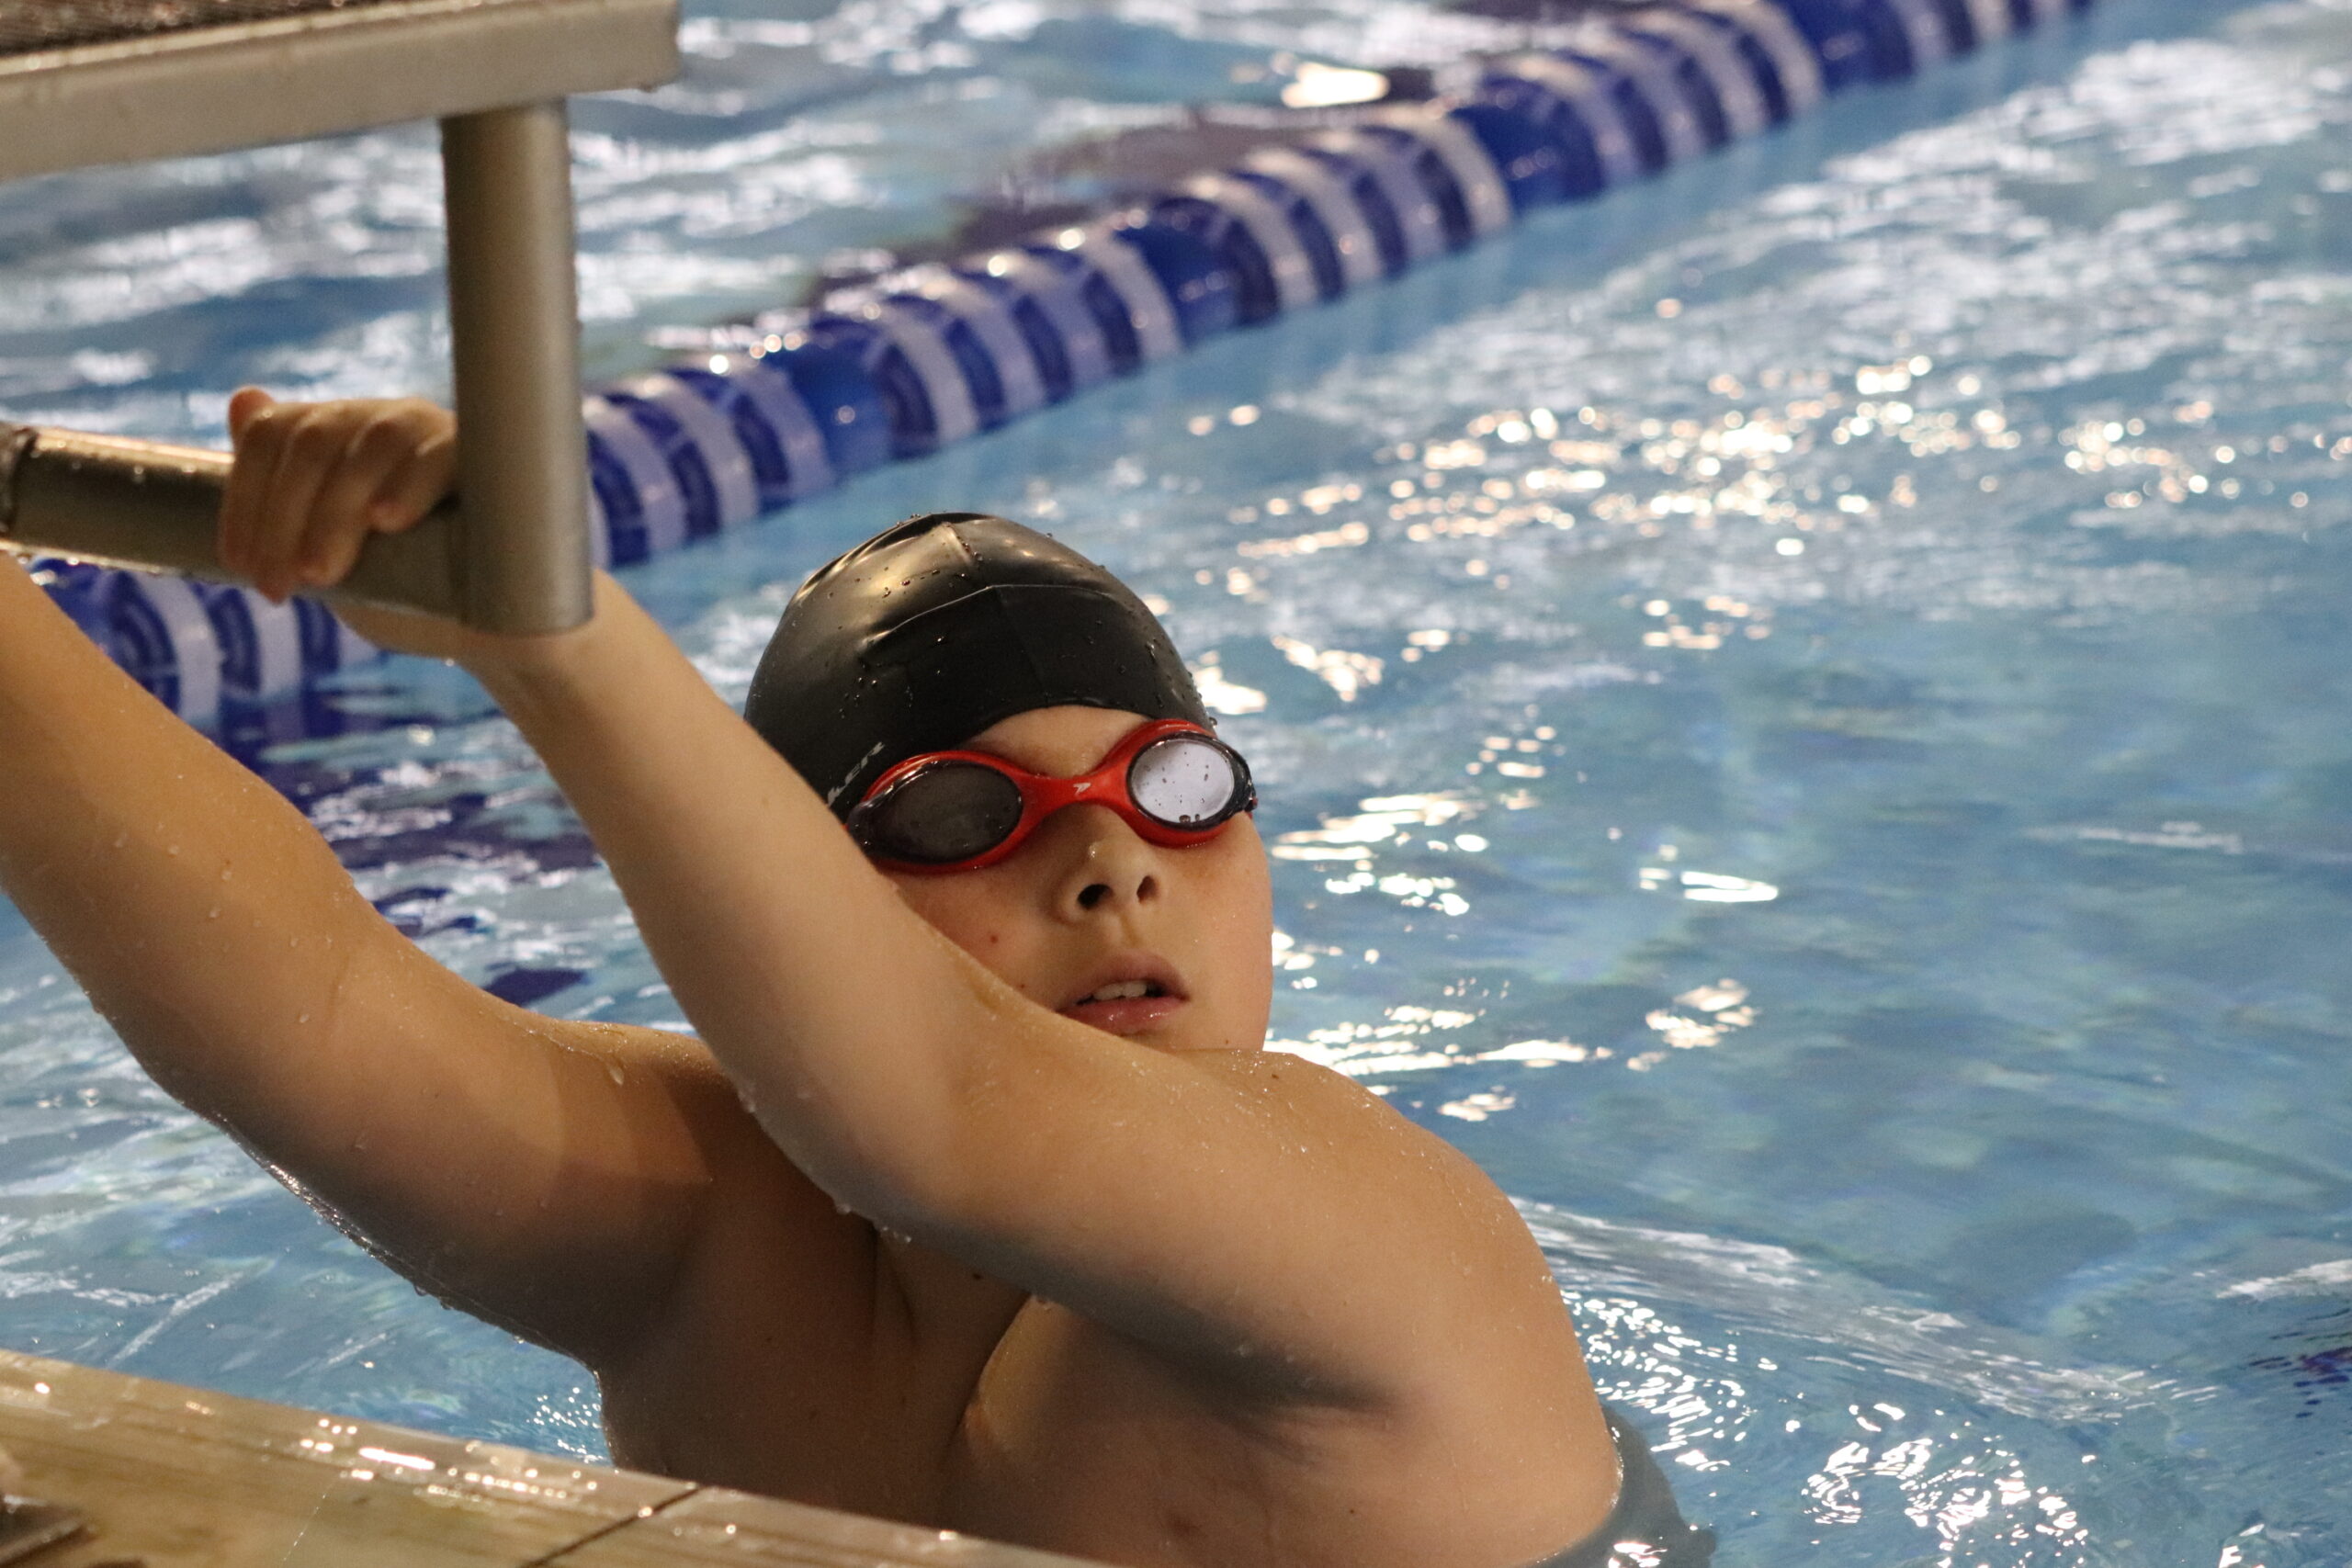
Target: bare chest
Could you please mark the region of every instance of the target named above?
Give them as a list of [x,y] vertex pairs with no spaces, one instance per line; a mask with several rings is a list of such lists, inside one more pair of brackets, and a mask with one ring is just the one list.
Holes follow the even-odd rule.
[[1328,1555],[1386,1511],[1396,1472],[1380,1435],[1249,1421],[1158,1355],[1069,1311],[953,1265],[927,1277],[916,1258],[908,1298],[865,1295],[832,1314],[784,1318],[746,1294],[716,1298],[624,1374],[605,1373],[607,1430],[620,1462],[741,1489],[1132,1565],[1301,1563],[1363,1560]]

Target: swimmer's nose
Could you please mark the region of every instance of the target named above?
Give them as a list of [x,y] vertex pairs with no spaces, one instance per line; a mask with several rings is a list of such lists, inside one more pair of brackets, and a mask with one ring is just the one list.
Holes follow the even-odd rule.
[[1095,915],[1111,914],[1148,903],[1158,897],[1157,861],[1152,850],[1114,812],[1102,807],[1081,807],[1061,812],[1061,842],[1056,846],[1064,855],[1054,894],[1055,913],[1065,919],[1080,920]]

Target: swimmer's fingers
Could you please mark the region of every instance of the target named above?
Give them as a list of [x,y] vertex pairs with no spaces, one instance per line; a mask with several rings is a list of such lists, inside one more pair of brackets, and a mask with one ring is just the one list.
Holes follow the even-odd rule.
[[216,552],[223,568],[248,580],[254,575],[254,540],[288,424],[288,412],[261,389],[246,386],[232,396],[227,415],[235,455],[224,491],[216,536]]
[[300,581],[312,587],[335,584],[349,573],[370,534],[400,532],[416,525],[448,491],[455,476],[455,420],[447,412],[419,399],[379,404],[351,437],[342,459],[313,502],[298,563]]
[[420,400],[350,400],[316,404],[280,403],[250,388],[232,398],[230,413],[236,455],[223,502],[219,550],[224,566],[279,600],[301,586],[328,584],[347,573],[368,533],[411,525],[447,486],[454,466],[453,423],[446,412]]
[[335,472],[366,415],[368,404],[260,404],[257,399],[249,401],[240,425],[232,424],[238,448],[224,504],[221,544],[224,562],[274,600],[282,600],[298,585],[297,558],[320,492]]
[[350,404],[322,404],[301,408],[285,434],[253,537],[255,586],[272,599],[281,601],[300,585],[300,558],[306,540],[317,521],[320,501],[345,461],[366,415]]
[[458,453],[456,419],[450,412],[421,400],[404,403],[403,420],[414,439],[405,457],[376,491],[370,507],[369,525],[377,532],[401,532],[415,525],[452,491],[456,479]]

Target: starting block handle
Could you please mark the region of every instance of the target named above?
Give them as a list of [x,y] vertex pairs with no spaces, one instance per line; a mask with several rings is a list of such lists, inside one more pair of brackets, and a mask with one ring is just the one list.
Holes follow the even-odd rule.
[[[0,424],[0,544],[24,552],[62,554],[110,565],[164,570],[223,582],[244,581],[220,566],[216,554],[217,519],[232,460],[222,451],[59,430]],[[370,538],[346,581],[319,598],[354,600],[461,618],[465,606],[455,588],[452,550],[459,530],[455,505],[446,502],[411,531]]]
[[[480,629],[509,634],[559,632],[590,615],[593,567],[580,384],[567,117],[561,100],[459,115],[442,121],[456,404],[459,425],[458,494],[410,532],[371,537],[347,581],[321,598],[346,598],[447,615]],[[216,522],[231,458],[219,451],[0,423],[0,544],[235,582],[215,556]]]

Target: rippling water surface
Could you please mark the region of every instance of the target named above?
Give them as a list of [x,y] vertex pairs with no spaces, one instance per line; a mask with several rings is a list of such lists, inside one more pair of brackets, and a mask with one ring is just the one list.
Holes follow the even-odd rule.
[[[1551,213],[1487,249],[850,490],[631,580],[723,689],[739,696],[774,613],[808,567],[902,511],[975,505],[1048,525],[1155,596],[1262,778],[1277,865],[1280,1041],[1357,1076],[1474,1152],[1523,1202],[1580,1314],[1602,1381],[1667,1450],[1686,1501],[1737,1561],[2217,1566],[2339,1563],[2352,1546],[2352,1119],[2339,1066],[2352,1041],[2352,5],[2111,0],[2089,28],[2011,47],[1596,207]],[[775,301],[837,249],[937,231],[1027,149],[1161,116],[1182,96],[1249,96],[1278,50],[1381,63],[1418,38],[1465,48],[1483,28],[1401,6],[1220,12],[998,1],[970,7],[706,8],[687,85],[580,113],[593,355],[630,363],[650,331]],[[0,946],[0,1343],[438,1427],[594,1452],[593,1394],[574,1370],[414,1297],[149,1088],[35,942]],[[0,199],[0,409],[163,434],[204,432],[242,377],[320,391],[433,385],[431,149],[392,137],[46,183]],[[375,897],[460,971],[557,1013],[674,1020],[607,880],[511,732],[441,672],[398,668],[356,700],[398,722],[272,758]]]

